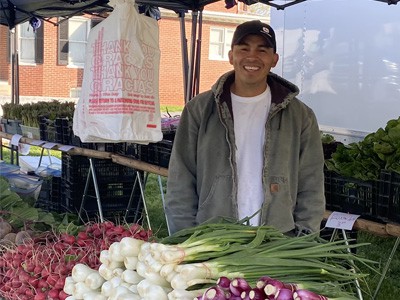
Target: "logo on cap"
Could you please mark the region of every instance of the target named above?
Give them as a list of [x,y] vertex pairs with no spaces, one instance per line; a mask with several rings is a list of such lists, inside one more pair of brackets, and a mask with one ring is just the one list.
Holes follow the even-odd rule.
[[266,27],[262,27],[262,33],[264,33],[268,35],[270,38],[271,36],[269,29]]

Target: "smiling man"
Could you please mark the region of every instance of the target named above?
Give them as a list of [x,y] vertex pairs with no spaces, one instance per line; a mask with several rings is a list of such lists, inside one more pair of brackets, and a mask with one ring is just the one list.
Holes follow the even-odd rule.
[[285,233],[314,232],[319,230],[325,208],[323,169],[324,162],[322,146],[318,124],[314,112],[297,98],[299,91],[296,86],[270,71],[278,62],[279,56],[276,52],[276,43],[274,30],[268,25],[257,20],[243,23],[235,30],[229,55],[229,60],[234,70],[221,76],[211,89],[195,97],[185,106],[175,138],[169,166],[165,211],[170,232],[173,233],[179,230],[221,217],[239,220],[247,218],[250,225],[270,225]]

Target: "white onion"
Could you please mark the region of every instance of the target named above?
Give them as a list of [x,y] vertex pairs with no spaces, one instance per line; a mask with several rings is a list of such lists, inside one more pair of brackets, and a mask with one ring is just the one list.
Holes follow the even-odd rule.
[[138,261],[138,257],[134,257],[132,257],[128,256],[124,257],[124,265],[126,269],[131,270],[136,270],[136,266]]
[[137,239],[130,237],[125,237],[121,239],[120,244],[120,254],[125,257],[137,257],[141,249],[142,244],[146,243],[142,240]]
[[100,272],[95,271],[88,275],[85,280],[85,283],[90,289],[95,290],[99,289],[101,287],[105,280],[99,273]]
[[141,280],[145,279],[143,277],[139,275],[136,271],[130,270],[124,270],[121,275],[121,279],[126,282],[132,284],[138,284]]
[[93,272],[95,272],[97,271],[92,269],[85,264],[79,263],[73,267],[71,276],[75,282],[84,282],[87,276]]

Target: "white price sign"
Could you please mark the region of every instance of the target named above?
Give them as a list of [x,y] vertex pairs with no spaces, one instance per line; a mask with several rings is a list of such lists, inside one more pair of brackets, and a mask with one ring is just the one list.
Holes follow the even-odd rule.
[[332,213],[329,217],[326,223],[326,227],[333,228],[341,229],[350,230],[353,228],[354,223],[360,215],[357,215],[339,212],[332,212]]

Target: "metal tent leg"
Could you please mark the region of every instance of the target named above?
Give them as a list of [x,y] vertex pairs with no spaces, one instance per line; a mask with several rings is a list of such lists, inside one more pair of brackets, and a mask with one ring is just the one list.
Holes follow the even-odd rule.
[[100,220],[100,222],[104,223],[104,219],[102,210],[100,194],[97,181],[96,175],[92,158],[88,158],[89,160],[90,166],[85,186],[81,204],[79,211],[79,216],[81,219],[81,214],[84,206],[90,181],[91,176],[92,177],[97,201],[98,209]]
[[[140,177],[136,176],[134,182],[131,192],[127,207],[125,213],[124,217],[126,221],[132,208],[136,188],[139,178]],[[142,191],[140,197],[136,206],[135,213],[134,217],[133,222],[137,223],[140,217],[139,213],[140,211],[140,207],[142,203]],[[147,180],[148,174],[148,173],[145,173],[144,182],[144,186]]]
[[[136,172],[139,185],[141,194],[142,202],[143,200],[143,205],[146,217],[146,218],[148,225],[148,229],[151,230],[151,226],[148,211],[146,202],[145,198],[144,189],[143,181],[142,183],[140,172],[138,171]],[[147,178],[147,173],[146,176],[145,174],[146,178]]]
[[[165,201],[163,187],[161,177],[162,176],[158,175],[158,181],[160,192],[160,193],[162,200],[163,208],[165,208]],[[168,220],[166,220],[167,228],[169,236],[170,234],[170,230]]]

